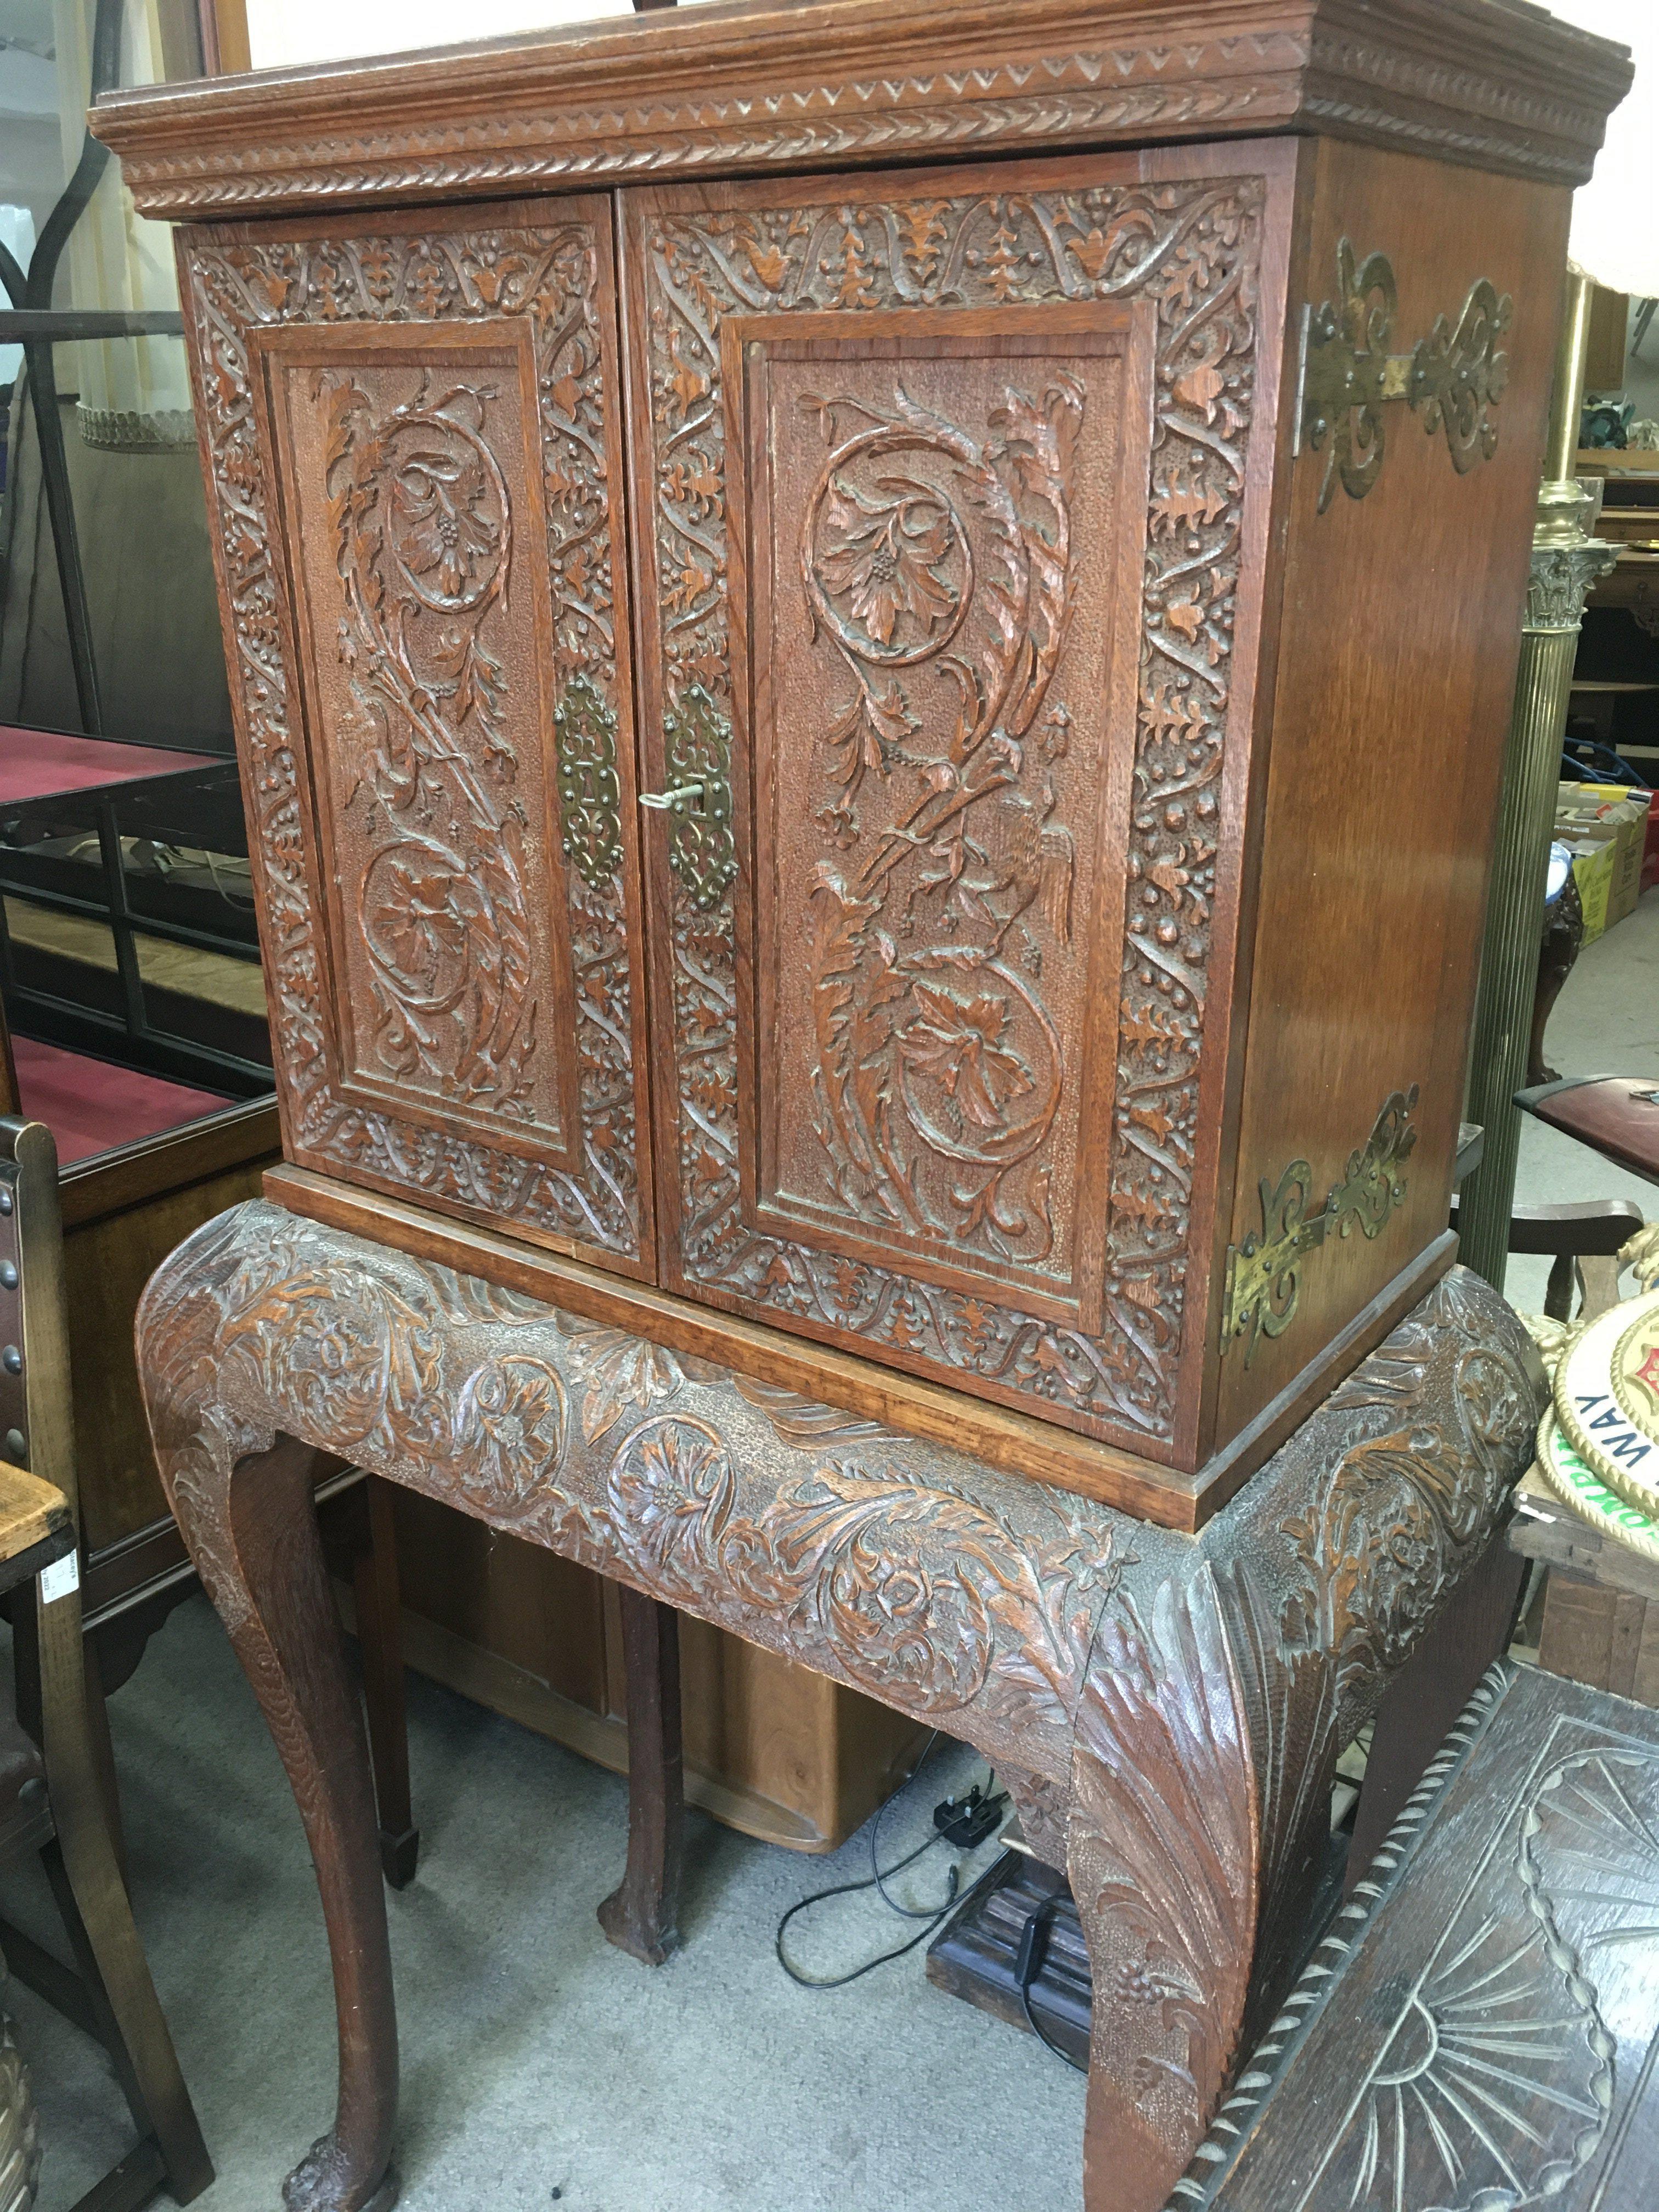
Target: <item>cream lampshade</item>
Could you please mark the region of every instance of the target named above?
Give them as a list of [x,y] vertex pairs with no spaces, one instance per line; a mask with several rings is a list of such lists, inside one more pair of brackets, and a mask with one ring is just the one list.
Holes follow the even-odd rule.
[[1611,116],[1592,179],[1575,193],[1569,250],[1570,259],[1603,287],[1636,297],[1659,297],[1659,6],[1652,0],[1549,0],[1551,13],[1586,30],[1621,42],[1631,48],[1636,75],[1631,92]]

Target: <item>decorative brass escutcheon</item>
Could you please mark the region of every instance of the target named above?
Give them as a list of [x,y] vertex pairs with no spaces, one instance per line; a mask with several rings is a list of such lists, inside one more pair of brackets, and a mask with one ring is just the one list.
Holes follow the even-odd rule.
[[1306,1209],[1313,1188],[1313,1170],[1305,1158],[1291,1162],[1275,1183],[1265,1176],[1259,1183],[1263,1228],[1229,1249],[1221,1324],[1221,1349],[1224,1354],[1236,1338],[1245,1335],[1247,1366],[1261,1334],[1279,1337],[1294,1318],[1298,1301],[1303,1263],[1332,1235],[1347,1237],[1357,1221],[1367,1240],[1375,1240],[1407,1194],[1407,1183],[1399,1170],[1414,1146],[1418,1132],[1408,1124],[1420,1092],[1414,1083],[1407,1093],[1393,1092],[1382,1107],[1365,1146],[1350,1155],[1343,1177],[1329,1190],[1322,1206],[1310,1216]]
[[586,884],[594,888],[612,879],[624,860],[620,825],[621,785],[617,769],[617,715],[592,678],[586,672],[576,673],[564,688],[555,711],[554,720],[562,852]]
[[641,801],[664,812],[669,834],[669,862],[699,911],[715,907],[738,872],[730,784],[731,726],[714,698],[700,684],[684,690],[663,722],[668,788],[659,793],[646,794]]
[[1330,504],[1338,480],[1350,496],[1363,499],[1379,477],[1386,449],[1385,405],[1402,401],[1418,414],[1428,434],[1443,429],[1455,470],[1463,474],[1494,453],[1498,432],[1493,412],[1507,382],[1508,359],[1495,343],[1513,319],[1513,301],[1483,277],[1473,283],[1455,324],[1443,315],[1409,354],[1388,351],[1398,306],[1395,276],[1388,257],[1375,252],[1358,263],[1351,240],[1344,237],[1338,245],[1338,297],[1304,312],[1294,452],[1329,447],[1319,501],[1322,514]]

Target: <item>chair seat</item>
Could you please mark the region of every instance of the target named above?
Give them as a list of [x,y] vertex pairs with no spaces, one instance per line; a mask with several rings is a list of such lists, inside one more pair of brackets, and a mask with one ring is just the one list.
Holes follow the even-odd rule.
[[222,1111],[229,1102],[224,1096],[192,1088],[165,1079],[16,1035],[12,1043],[22,1112],[52,1129],[61,1166],[74,1163]]

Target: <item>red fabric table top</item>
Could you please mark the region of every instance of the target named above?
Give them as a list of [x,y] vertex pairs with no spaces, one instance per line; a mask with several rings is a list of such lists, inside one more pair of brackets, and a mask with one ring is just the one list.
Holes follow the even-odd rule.
[[21,1036],[13,1036],[13,1047],[22,1114],[52,1129],[61,1166],[155,1135],[227,1108],[234,1100]]
[[12,804],[88,789],[122,781],[169,774],[202,766],[221,764],[228,756],[175,751],[0,724],[0,804]]

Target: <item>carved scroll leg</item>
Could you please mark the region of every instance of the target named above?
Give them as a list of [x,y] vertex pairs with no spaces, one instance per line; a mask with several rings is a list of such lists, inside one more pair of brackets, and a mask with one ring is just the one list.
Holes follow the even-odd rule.
[[626,1870],[621,1885],[597,1910],[601,1926],[611,1942],[647,1964],[660,1965],[679,1946],[678,1918],[683,1855],[684,1805],[678,1625],[674,1610],[623,1585],[621,1589],[629,1756],[629,1842]]
[[1159,2212],[1188,2162],[1224,2088],[1242,2028],[1255,1936],[1259,1888],[1255,1777],[1243,1702],[1208,1566],[1186,1584],[1167,1583],[1158,1592],[1150,1630],[1109,1619],[1097,1637],[1077,1719],[1067,1869],[1091,1963],[1093,2000],[1085,2160],[1085,2212]]
[[290,2212],[385,2212],[397,2199],[397,2179],[387,2170],[397,2102],[398,2054],[391,1964],[372,1786],[362,1720],[325,1567],[312,1496],[317,1454],[282,1437],[270,1449],[240,1459],[226,1476],[198,1462],[168,1489],[180,1527],[257,1697],[286,1767],[308,1835],[331,1944],[339,2034],[338,2110],[334,2125],[287,2179],[283,2195]]

